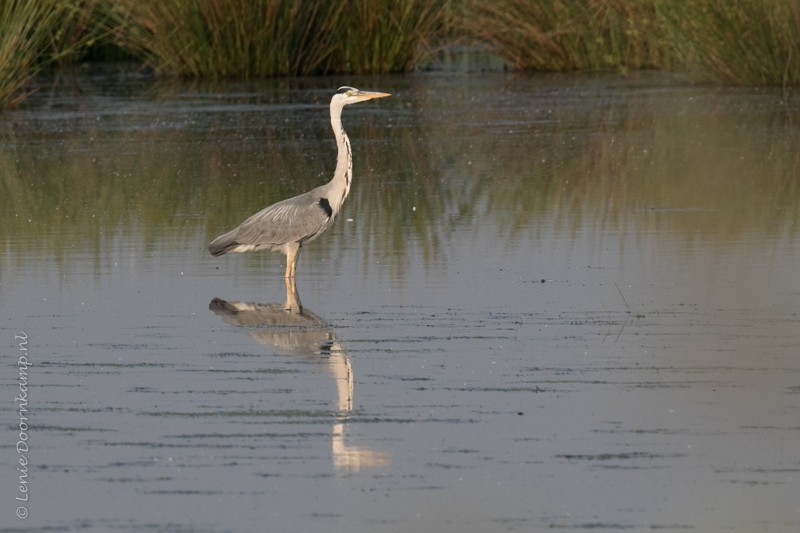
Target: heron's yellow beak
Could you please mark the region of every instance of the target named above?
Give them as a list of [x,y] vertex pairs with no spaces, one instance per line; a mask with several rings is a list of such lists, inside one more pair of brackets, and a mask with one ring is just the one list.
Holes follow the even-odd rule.
[[359,100],[357,101],[362,101],[377,98],[387,97],[390,96],[390,93],[379,92],[358,90],[356,93],[349,95],[355,97]]

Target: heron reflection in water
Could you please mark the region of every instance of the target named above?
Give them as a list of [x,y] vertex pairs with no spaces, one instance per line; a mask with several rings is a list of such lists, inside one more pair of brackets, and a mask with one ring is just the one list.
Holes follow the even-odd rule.
[[323,319],[307,309],[293,310],[285,308],[284,304],[264,304],[236,301],[226,301],[215,297],[208,307],[230,325],[251,327],[249,334],[256,342],[269,346],[286,355],[313,357],[325,362],[330,373],[336,382],[338,413],[332,428],[332,452],[334,467],[338,470],[353,470],[383,466],[389,463],[388,453],[358,447],[348,444],[346,436],[347,422],[354,409],[354,378],[351,363],[342,345],[337,341],[332,327]]
[[251,216],[237,227],[213,240],[209,246],[209,251],[214,257],[230,252],[240,253],[253,251],[268,250],[286,255],[287,307],[292,303],[289,297],[289,285],[291,285],[297,307],[291,309],[296,312],[301,308],[295,285],[297,259],[302,246],[318,237],[332,224],[348,195],[352,180],[352,154],[350,142],[341,122],[341,114],[344,106],[390,95],[388,93],[365,91],[344,85],[333,96],[330,103],[330,119],[338,150],[337,162],[333,177],[329,182],[303,194],[273,204]]

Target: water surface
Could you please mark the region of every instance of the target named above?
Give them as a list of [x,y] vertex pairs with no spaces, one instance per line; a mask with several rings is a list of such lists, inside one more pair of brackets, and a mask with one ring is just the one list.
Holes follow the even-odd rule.
[[[118,531],[261,531],[436,532],[572,530],[787,532],[800,528],[800,315],[800,105],[773,91],[689,86],[661,76],[590,78],[579,76],[435,75],[361,79],[326,78],[208,86],[159,82],[124,70],[67,76],[43,87],[22,108],[0,115],[0,338],[5,362],[0,389],[6,397],[1,526],[7,530]],[[336,155],[326,109],[332,90],[343,84],[388,91],[393,97],[346,108],[343,119],[354,150],[354,189],[334,227],[302,251],[297,270],[305,314],[291,317],[281,310],[283,257],[268,253],[211,258],[206,243],[263,206],[329,180]],[[29,517],[17,519],[19,405],[18,334],[29,336]]]

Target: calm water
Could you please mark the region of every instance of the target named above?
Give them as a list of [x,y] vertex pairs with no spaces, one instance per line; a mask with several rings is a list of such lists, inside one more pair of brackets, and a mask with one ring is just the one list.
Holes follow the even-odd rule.
[[[662,77],[617,78],[426,75],[378,79],[316,79],[216,86],[165,84],[122,71],[64,77],[43,87],[22,108],[0,115],[0,344],[3,358],[0,523],[3,530],[90,531],[463,532],[565,530],[793,532],[800,528],[800,104],[772,91],[688,86]],[[394,93],[390,98],[349,107],[343,117],[354,149],[354,188],[335,226],[301,253],[297,281],[306,312],[300,317],[281,312],[283,257],[267,253],[211,258],[204,249],[211,239],[265,205],[329,180],[336,154],[325,107],[333,90],[344,83]],[[32,364],[27,370],[27,452],[19,453],[20,364],[23,354]],[[27,460],[27,502],[18,502],[21,459]]]

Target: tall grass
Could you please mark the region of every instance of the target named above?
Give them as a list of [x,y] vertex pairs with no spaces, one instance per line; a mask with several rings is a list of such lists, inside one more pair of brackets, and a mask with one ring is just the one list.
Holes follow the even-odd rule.
[[800,0],[267,0],[0,0],[0,108],[16,105],[27,96],[33,76],[50,65],[76,57],[94,43],[119,58],[137,57],[160,72],[177,77],[210,78],[251,78],[340,73],[376,73],[403,72],[420,66],[433,44],[467,37],[491,48],[517,70],[561,70],[624,71],[643,68],[676,69],[732,84],[800,86]]
[[441,34],[447,19],[448,2],[440,0],[384,0],[362,1],[355,0],[342,3],[347,6],[341,13],[339,24],[337,48],[335,56],[334,70],[339,72],[372,73],[404,72],[414,68],[430,49],[430,40]]
[[115,34],[118,45],[131,50],[158,70],[172,75],[213,78],[237,77],[246,78],[282,75],[304,75],[339,72],[382,73],[408,70],[414,63],[429,34],[439,26],[444,12],[442,0],[325,0],[317,1],[293,0],[107,0],[115,25]]
[[554,71],[569,70],[588,70],[635,69],[662,66],[666,61],[666,49],[656,18],[656,11],[653,0],[468,0],[462,23],[468,32],[486,42],[517,69]]
[[622,70],[644,68],[677,69],[728,83],[744,85],[800,85],[800,0],[467,0],[463,24],[470,34],[487,43],[518,70]]
[[100,26],[90,23],[96,4],[96,0],[0,0],[0,108],[15,106],[24,99],[31,90],[25,87],[37,73],[54,62],[67,59],[89,44],[97,37]]
[[683,0],[679,3],[663,1],[659,5],[665,26],[671,33],[670,38],[686,69],[729,83],[743,85],[800,85],[800,0]]
[[179,76],[218,78],[234,77],[247,78],[280,75],[300,75],[325,70],[329,67],[334,46],[335,24],[342,6],[337,2],[306,2],[299,0],[120,0],[109,2],[110,13],[115,23],[115,42],[142,58],[157,70]]

